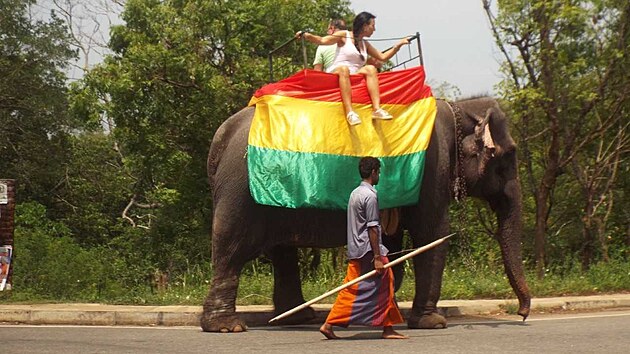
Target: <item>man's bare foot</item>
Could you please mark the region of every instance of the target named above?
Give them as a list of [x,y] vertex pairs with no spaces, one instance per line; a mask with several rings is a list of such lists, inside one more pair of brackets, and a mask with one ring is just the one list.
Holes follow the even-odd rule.
[[332,326],[332,325],[325,323],[320,328],[320,332],[328,339],[340,339],[340,337],[336,336],[333,331]]
[[409,337],[401,334],[393,330],[393,327],[389,326],[385,327],[382,334],[382,338],[385,339],[409,339]]

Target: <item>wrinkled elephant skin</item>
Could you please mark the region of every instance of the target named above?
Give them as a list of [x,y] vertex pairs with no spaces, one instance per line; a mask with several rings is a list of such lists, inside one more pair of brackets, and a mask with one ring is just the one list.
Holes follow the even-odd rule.
[[[263,254],[271,258],[274,268],[274,297],[275,314],[279,314],[305,302],[301,289],[298,265],[297,247],[316,247],[323,248],[343,246],[346,241],[346,212],[310,209],[288,209],[258,205],[252,200],[248,185],[246,155],[248,134],[255,108],[248,107],[226,120],[215,134],[208,157],[208,170],[214,204],[212,237],[213,277],[209,293],[204,303],[201,326],[204,331],[221,332],[236,332],[246,330],[246,325],[234,312],[240,271],[245,263]],[[496,101],[490,98],[478,98],[457,102],[462,111],[463,152],[459,158],[465,178],[467,194],[487,201],[497,217],[498,225],[496,236],[501,248],[506,275],[519,301],[519,314],[526,318],[530,308],[530,295],[525,279],[521,258],[521,194],[517,171],[516,148],[507,128],[507,121]],[[419,204],[401,210],[401,227],[408,231],[415,247],[427,244],[449,233],[448,206],[453,199],[452,183],[456,175],[456,132],[453,111],[445,101],[438,101],[438,111],[430,143],[427,149],[425,169]],[[437,312],[448,246],[446,242],[441,245],[416,257],[414,261],[416,284],[412,312],[407,324],[411,328],[446,328],[446,319]],[[487,153],[478,133],[481,119],[488,127],[495,147]],[[287,319],[285,323],[298,323],[307,321],[315,315],[309,308]]]

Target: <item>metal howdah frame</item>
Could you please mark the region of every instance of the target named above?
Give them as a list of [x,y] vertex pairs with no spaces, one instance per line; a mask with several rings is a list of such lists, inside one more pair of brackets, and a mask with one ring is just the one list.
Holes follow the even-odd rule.
[[[418,59],[420,67],[424,65],[422,53],[421,41],[419,32],[415,32],[417,34],[408,36],[409,44],[409,58],[401,61],[396,60],[396,64],[388,68],[384,71],[389,71],[402,66],[406,67],[406,64]],[[268,56],[269,70],[269,82],[274,82],[274,67],[273,60],[275,55],[282,50],[295,41],[298,38],[292,38],[269,52]],[[306,46],[306,42],[303,36],[300,36],[303,61],[303,67],[304,69],[308,68],[308,60]],[[413,55],[411,52],[411,45],[415,40],[417,47],[417,54]],[[382,51],[385,52],[392,48],[390,47]],[[395,57],[397,60],[398,56],[398,52]]]

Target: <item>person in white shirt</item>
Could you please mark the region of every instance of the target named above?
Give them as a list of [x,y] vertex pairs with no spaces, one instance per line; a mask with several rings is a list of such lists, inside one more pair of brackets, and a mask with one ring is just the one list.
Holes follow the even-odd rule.
[[[330,45],[322,45],[318,46],[316,52],[314,62],[313,61],[314,70],[321,71],[325,71],[333,64],[335,57],[337,45],[334,44]],[[335,19],[330,21],[327,30],[327,35],[331,35],[337,31],[346,30],[346,25],[345,20],[341,19]]]
[[337,45],[335,59],[331,67],[327,71],[338,75],[342,101],[347,120],[350,125],[356,125],[362,123],[359,115],[353,110],[352,105],[350,74],[360,74],[365,76],[368,92],[372,102],[372,119],[392,119],[393,117],[390,113],[380,107],[380,95],[377,75],[378,71],[375,66],[370,64],[366,65],[368,55],[381,62],[385,62],[395,55],[402,46],[409,43],[408,38],[403,38],[385,53],[381,52],[364,39],[370,37],[375,31],[375,16],[367,12],[361,12],[353,19],[353,31],[338,31],[330,35],[322,37],[306,32],[300,31],[296,33],[296,37],[304,36],[306,40],[319,45]]

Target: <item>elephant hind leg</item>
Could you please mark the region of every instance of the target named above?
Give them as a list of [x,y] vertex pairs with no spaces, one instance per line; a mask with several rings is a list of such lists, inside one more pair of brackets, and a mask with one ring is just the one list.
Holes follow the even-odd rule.
[[[258,256],[261,252],[260,244],[251,240],[262,239],[257,235],[246,231],[240,232],[236,225],[226,225],[218,222],[213,222],[213,277],[208,295],[204,302],[202,314],[200,320],[200,324],[204,332],[241,332],[247,330],[247,325],[236,313],[236,300],[240,274],[243,267],[246,263]],[[261,228],[253,228],[249,230],[257,230]]]
[[[299,270],[298,261],[297,248],[292,246],[275,246],[271,252],[271,257],[274,269],[274,289],[273,300],[275,309],[274,316],[279,315],[305,302],[302,291]],[[315,312],[310,306],[300,311],[277,322],[278,325],[284,325],[303,324],[315,318]]]
[[201,327],[204,332],[220,332],[224,333],[231,332],[242,332],[247,330],[247,326],[245,322],[238,317],[235,310],[236,296],[238,286],[240,267],[238,271],[234,271],[229,275],[222,272],[215,272],[209,293],[203,305],[203,312],[200,319],[200,323]]

